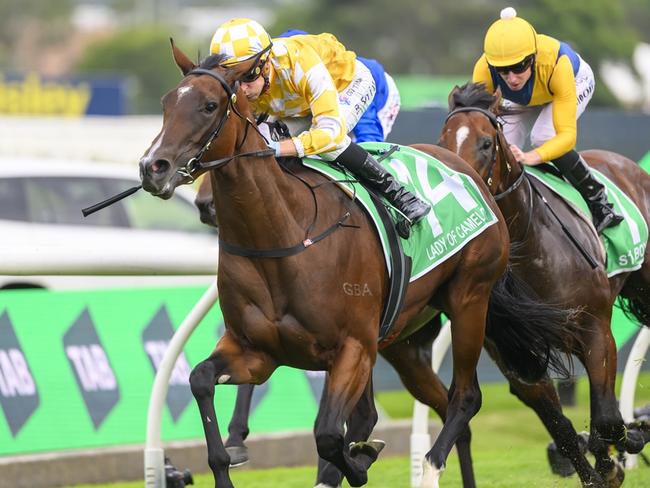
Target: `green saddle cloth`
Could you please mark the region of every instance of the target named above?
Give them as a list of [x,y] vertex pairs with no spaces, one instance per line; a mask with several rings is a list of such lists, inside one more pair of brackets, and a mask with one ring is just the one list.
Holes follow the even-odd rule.
[[[613,204],[616,211],[624,216],[624,221],[616,226],[606,228],[600,236],[607,254],[607,272],[609,277],[620,273],[632,271],[640,268],[643,262],[648,239],[648,227],[640,211],[631,199],[607,177],[592,167],[591,171],[598,180],[605,185],[609,202]],[[564,179],[554,174],[533,166],[526,166],[525,171],[542,183],[559,196],[569,203],[574,210],[582,214],[591,222],[591,213],[585,201],[577,190]]]
[[[412,228],[410,237],[401,241],[404,252],[412,260],[410,281],[417,279],[458,252],[475,237],[498,220],[483,197],[475,183],[469,176],[452,170],[432,156],[407,146],[399,147],[380,163],[406,188],[431,204],[432,208],[427,217]],[[382,244],[389,273],[391,272],[387,236],[381,220],[366,190],[360,183],[343,181],[353,179],[352,175],[347,175],[338,168],[318,158],[303,158],[303,164],[336,181],[358,200],[374,222]],[[395,144],[383,143],[361,143],[363,147],[378,159]]]

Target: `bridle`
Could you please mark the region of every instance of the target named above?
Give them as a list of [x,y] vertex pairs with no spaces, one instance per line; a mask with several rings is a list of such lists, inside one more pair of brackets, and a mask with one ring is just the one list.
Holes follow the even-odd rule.
[[241,119],[246,121],[246,128],[244,136],[241,142],[236,149],[237,150],[242,147],[248,134],[248,130],[251,126],[259,133],[257,126],[249,118],[242,115],[237,109],[235,104],[237,100],[236,87],[231,86],[220,73],[206,69],[200,68],[195,68],[187,73],[186,77],[193,75],[206,75],[211,77],[218,81],[226,92],[228,96],[228,104],[217,124],[215,128],[211,131],[203,145],[193,158],[189,160],[184,167],[177,169],[178,174],[192,182],[205,171],[222,167],[237,158],[246,157],[262,157],[274,155],[274,150],[268,149],[235,154],[231,156],[207,162],[201,160],[210,147],[213,141],[217,138],[230,115],[232,111]]
[[[467,112],[477,112],[487,117],[494,128],[496,133],[495,145],[489,167],[487,181],[488,187],[491,187],[493,182],[493,173],[496,166],[497,158],[499,154],[506,165],[508,175],[512,172],[512,167],[504,150],[505,144],[505,140],[502,130],[502,123],[493,112],[477,107],[459,107],[448,114],[445,120],[445,125],[450,118],[458,113]],[[526,177],[526,173],[522,167],[520,174],[514,182],[502,192],[493,194],[495,201],[501,200],[515,191],[525,179],[528,185],[528,200],[527,223],[522,239],[525,239],[529,232],[532,220],[533,204],[533,185],[530,180]]]
[[[477,107],[460,107],[451,111],[447,116],[445,120],[446,125],[450,118],[459,113],[466,112],[476,112],[486,116],[496,131],[495,147],[492,154],[492,158],[489,164],[488,173],[486,181],[490,188],[493,183],[493,174],[499,153],[505,162],[508,174],[512,172],[512,167],[504,150],[504,143],[501,123],[495,114],[487,110]],[[525,178],[525,171],[522,169],[521,173],[513,183],[501,193],[496,193],[493,195],[496,201],[500,200],[518,188]]]
[[[246,157],[259,157],[274,156],[276,152],[272,149],[267,149],[242,153],[236,153],[243,145],[247,137],[249,127],[253,127],[266,141],[265,136],[261,133],[254,122],[240,113],[236,107],[236,87],[231,86],[219,72],[201,68],[195,68],[187,73],[185,77],[193,75],[207,75],[218,81],[226,92],[228,97],[228,104],[220,119],[197,154],[188,161],[184,167],[177,169],[177,173],[191,182],[206,171],[223,167],[235,159]],[[251,258],[281,258],[295,255],[305,250],[312,245],[322,240],[341,227],[348,226],[344,223],[351,215],[350,209],[336,222],[319,235],[309,238],[309,233],[313,229],[317,216],[317,209],[312,223],[305,232],[305,239],[293,246],[285,248],[263,249],[251,249],[231,244],[219,239],[221,249],[231,254]],[[206,162],[201,160],[219,134],[230,116],[231,112],[235,113],[239,118],[246,121],[246,128],[241,143],[237,144],[234,155]],[[307,185],[316,201],[313,189],[305,180],[290,172],[288,172]]]

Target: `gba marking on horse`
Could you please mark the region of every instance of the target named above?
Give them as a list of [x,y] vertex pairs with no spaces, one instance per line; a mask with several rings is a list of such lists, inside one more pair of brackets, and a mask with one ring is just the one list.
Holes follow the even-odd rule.
[[[574,330],[566,330],[568,348],[585,366],[590,380],[591,426],[588,449],[596,456],[595,471],[589,464],[579,446],[578,437],[571,423],[563,414],[555,391],[548,377],[536,384],[526,384],[509,377],[513,393],[536,412],[553,438],[561,453],[570,459],[584,486],[615,487],[622,483],[624,472],[609,456],[610,444],[634,454],[639,452],[648,440],[647,435],[638,430],[626,428],[619,412],[615,395],[616,347],[610,328],[612,307],[618,295],[626,298],[628,311],[643,324],[650,325],[650,250],[645,246],[645,260],[640,269],[608,277],[601,243],[590,220],[581,218],[559,197],[526,175],[521,164],[514,160],[497,119],[500,94],[490,95],[481,84],[469,84],[451,91],[449,99],[449,113],[439,141],[442,146],[456,153],[476,169],[489,185],[508,224],[513,250],[510,259],[514,271],[548,302],[584,309]],[[581,153],[588,163],[617,184],[638,206],[646,222],[650,222],[650,177],[631,160],[612,152],[590,150]],[[560,219],[587,252],[597,260],[598,267],[594,270],[564,233],[558,221],[550,212],[540,196],[545,198]]]
[[[319,456],[335,465],[354,487],[367,482],[367,470],[378,455],[378,445],[366,442],[377,416],[362,419],[359,413],[373,408],[371,373],[378,348],[377,340],[383,301],[388,289],[388,276],[379,240],[365,213],[340,191],[329,185],[311,191],[326,178],[299,165],[286,173],[273,157],[255,127],[247,101],[238,88],[237,80],[252,67],[246,61],[230,69],[220,66],[221,57],[210,57],[198,67],[174,45],[174,58],[185,77],[163,100],[163,127],[139,163],[144,190],[162,198],[170,198],[176,187],[209,170],[221,240],[229,245],[258,252],[298,249],[302,251],[282,258],[248,257],[220,250],[218,276],[219,293],[226,329],[211,355],[195,367],[190,377],[191,389],[197,401],[206,437],[209,464],[218,488],[233,487],[228,472],[229,458],[221,439],[214,403],[215,384],[263,384],[280,364],[329,373],[314,429]],[[468,432],[468,421],[480,409],[481,398],[475,369],[485,334],[488,305],[507,314],[503,301],[510,290],[500,279],[506,269],[509,241],[506,225],[500,219],[468,243],[460,252],[409,285],[402,312],[395,325],[396,333],[435,310],[443,310],[452,320],[453,377],[445,425],[424,462],[423,487],[438,487],[438,476],[455,441]],[[460,158],[441,148],[418,144],[417,148],[472,176],[484,197],[491,200],[485,184]],[[305,232],[314,218],[314,193],[319,208],[312,230],[315,235],[336,229],[316,244],[305,246]],[[343,283],[367,283],[372,293],[362,298],[341,293]],[[538,360],[543,371],[548,361],[548,341],[517,338],[541,345]],[[524,315],[523,327],[505,335],[529,333]],[[179,100],[178,88],[190,87]],[[349,212],[345,226],[335,225]],[[495,202],[489,201],[490,208],[499,216]]]

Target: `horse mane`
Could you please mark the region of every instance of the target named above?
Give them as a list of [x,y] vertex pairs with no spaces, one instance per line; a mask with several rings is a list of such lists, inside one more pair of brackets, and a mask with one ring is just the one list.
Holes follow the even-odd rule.
[[[470,82],[459,87],[457,86],[452,92],[450,98],[450,111],[463,107],[474,107],[490,111],[497,97],[494,93],[490,93],[484,83],[474,83]],[[500,103],[495,114],[500,116],[507,115],[513,115],[525,112],[527,107],[505,107]]]
[[214,54],[207,57],[202,60],[199,65],[199,68],[206,69],[210,70],[221,66],[224,61],[229,58],[229,56],[221,53],[222,54]]
[[451,110],[462,107],[475,107],[488,110],[494,102],[496,97],[488,92],[484,83],[466,83],[460,87],[456,86],[451,95],[450,104],[450,108]]

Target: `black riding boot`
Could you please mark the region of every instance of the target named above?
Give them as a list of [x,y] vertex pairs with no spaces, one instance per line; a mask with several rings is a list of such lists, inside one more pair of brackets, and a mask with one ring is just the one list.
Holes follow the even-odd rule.
[[376,191],[403,214],[407,218],[410,225],[402,226],[398,225],[397,230],[404,239],[408,238],[410,233],[410,226],[420,221],[431,209],[429,204],[421,200],[412,193],[408,191],[363,148],[352,142],[348,148],[335,160],[353,173],[372,189]]
[[580,193],[586,201],[592,213],[594,226],[599,234],[607,227],[618,225],[624,218],[615,211],[612,204],[608,202],[604,185],[594,178],[588,166],[582,157],[574,150],[552,161],[563,175]]

